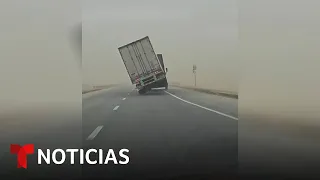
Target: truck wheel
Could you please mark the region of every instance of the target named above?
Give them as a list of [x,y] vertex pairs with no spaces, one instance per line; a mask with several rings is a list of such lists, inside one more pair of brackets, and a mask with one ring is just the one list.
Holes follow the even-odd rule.
[[164,88],[167,90],[168,90],[168,85]]
[[146,90],[144,89],[142,89],[137,92],[141,95],[146,93]]

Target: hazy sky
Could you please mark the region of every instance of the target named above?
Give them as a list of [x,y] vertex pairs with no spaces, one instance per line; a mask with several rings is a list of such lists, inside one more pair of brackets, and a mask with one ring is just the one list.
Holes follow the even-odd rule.
[[[78,102],[81,106],[81,83],[96,84],[105,84],[123,82],[129,83],[129,79],[117,49],[120,46],[147,35],[150,37],[156,52],[163,54],[165,63],[169,70],[168,77],[169,81],[178,81],[185,84],[193,84],[192,64],[198,64],[198,86],[237,91],[239,84],[239,108],[252,108],[258,111],[269,111],[273,113],[297,115],[319,116],[320,99],[320,77],[319,73],[320,61],[320,20],[320,0],[267,0],[263,1],[251,0],[189,0],[160,0],[155,1],[129,0],[84,0],[81,5],[79,0],[0,0],[0,20],[1,24],[0,43],[0,111],[16,106],[30,106],[30,102],[34,103],[61,102]],[[83,19],[83,77],[81,77],[74,50],[70,42],[70,30]]]
[[169,0],[154,1],[132,0],[113,1],[97,0],[83,0],[82,8],[83,28],[83,79],[84,83],[93,84],[103,84],[124,82],[130,83],[127,73],[117,49],[120,46],[145,36],[149,36],[156,52],[163,54],[165,64],[169,70],[168,77],[170,82],[176,81],[185,84],[193,84],[194,80],[192,72],[192,65],[196,64],[198,68],[197,75],[198,79],[197,84],[200,86],[226,90],[237,91],[239,72],[238,68],[239,62],[235,55],[238,36],[238,12],[236,0],[177,0],[173,1]]
[[16,0],[0,0],[0,20],[1,24],[0,37],[0,104],[0,113],[19,107],[36,107],[37,103],[46,104],[51,102],[57,105],[58,102],[63,102],[76,104],[81,103],[81,76],[69,38],[70,29],[77,23],[81,22],[81,4],[75,0],[58,0],[54,1],[48,0],[30,0],[26,1]]
[[311,119],[320,123],[319,119],[320,115],[320,96],[318,95],[320,91],[320,55],[319,51],[320,45],[320,13],[319,9],[320,5],[320,1],[316,0],[270,0],[266,1],[244,0],[239,5],[239,14],[240,54],[239,58],[242,59],[241,68],[241,78],[239,89],[239,109],[242,113],[246,112],[250,114],[254,112],[275,115],[288,116],[296,118],[303,118],[304,123]]

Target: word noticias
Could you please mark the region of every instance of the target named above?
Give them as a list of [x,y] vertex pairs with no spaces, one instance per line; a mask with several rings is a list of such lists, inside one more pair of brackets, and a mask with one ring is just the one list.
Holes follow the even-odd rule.
[[[67,161],[68,164],[75,164],[75,157],[79,157],[79,162],[76,162],[82,165],[86,163],[90,165],[101,164],[109,164],[110,160],[114,164],[119,164],[124,165],[129,163],[129,156],[125,153],[129,153],[129,149],[121,149],[118,153],[121,159],[118,160],[117,156],[113,149],[110,149],[105,153],[103,149],[90,149],[86,150],[82,149],[65,149],[67,150],[59,149],[54,149],[52,152],[49,148],[44,151],[41,149],[37,149],[37,161],[38,165],[45,164],[50,164],[52,163],[58,165],[64,164]],[[17,154],[17,168],[27,168],[27,155],[34,154],[34,144],[27,144],[23,146],[16,144],[11,144],[10,149],[11,154]],[[67,160],[67,156],[70,157],[68,162]]]

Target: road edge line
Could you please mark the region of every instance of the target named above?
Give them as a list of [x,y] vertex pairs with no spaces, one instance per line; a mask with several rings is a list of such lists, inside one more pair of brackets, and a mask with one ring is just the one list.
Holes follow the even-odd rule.
[[215,113],[229,118],[234,120],[238,120],[238,118],[224,113],[208,108],[197,104],[191,102],[183,99],[167,91],[165,91],[165,92],[173,97],[175,97],[175,98],[180,100],[184,102],[198,107],[204,109]]

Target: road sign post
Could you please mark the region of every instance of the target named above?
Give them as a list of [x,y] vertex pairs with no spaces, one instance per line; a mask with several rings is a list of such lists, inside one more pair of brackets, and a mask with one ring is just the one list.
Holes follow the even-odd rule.
[[196,72],[197,66],[195,65],[193,65],[193,69],[194,79],[194,84],[196,87]]

